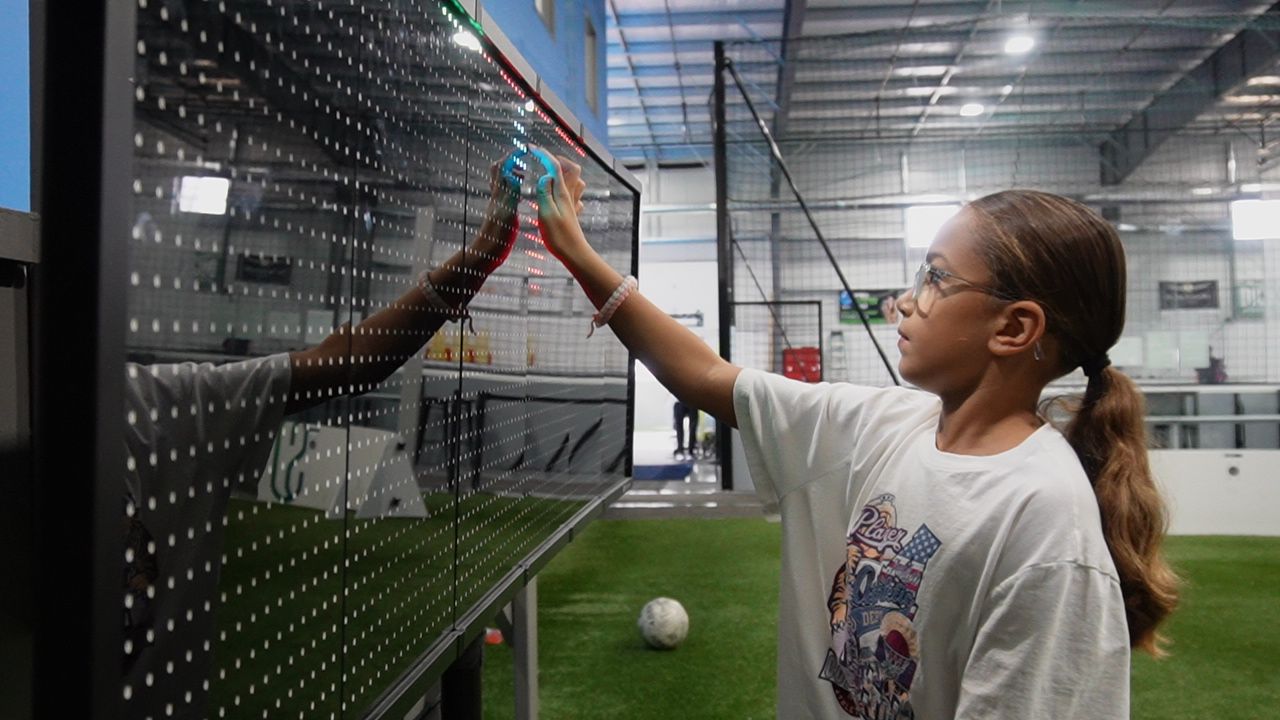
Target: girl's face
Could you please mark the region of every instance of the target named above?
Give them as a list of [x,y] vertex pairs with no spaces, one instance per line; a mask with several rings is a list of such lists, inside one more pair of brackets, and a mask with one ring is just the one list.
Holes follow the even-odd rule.
[[921,388],[939,395],[972,390],[993,358],[988,348],[988,340],[996,328],[1001,302],[990,294],[991,275],[976,250],[977,226],[970,212],[966,210],[960,212],[942,227],[928,251],[925,261],[928,266],[922,277],[919,296],[910,289],[897,302],[902,318],[899,326],[900,372],[902,377]]

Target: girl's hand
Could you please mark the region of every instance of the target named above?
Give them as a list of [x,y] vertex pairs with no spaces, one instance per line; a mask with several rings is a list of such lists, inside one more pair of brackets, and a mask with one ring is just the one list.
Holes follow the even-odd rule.
[[509,174],[503,164],[495,163],[490,166],[490,195],[483,223],[472,249],[492,260],[492,269],[503,263],[508,256],[516,240],[519,222],[517,210],[520,197],[520,185],[524,174],[516,167]]
[[555,256],[563,261],[567,255],[587,245],[577,215],[584,207],[581,198],[587,186],[581,177],[582,168],[567,158],[552,155],[538,148],[531,148],[532,152],[541,153],[541,162],[552,169],[539,180],[537,189],[539,220],[539,227],[544,244]]
[[495,163],[490,166],[490,195],[486,219],[492,219],[500,221],[506,224],[514,224],[520,197],[521,183],[523,179],[523,171],[514,166],[508,174],[502,163]]

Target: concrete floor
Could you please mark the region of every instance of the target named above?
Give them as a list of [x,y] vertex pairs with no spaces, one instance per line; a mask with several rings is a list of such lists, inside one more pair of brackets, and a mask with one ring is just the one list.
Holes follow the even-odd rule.
[[603,517],[607,519],[633,519],[762,517],[762,508],[753,492],[725,492],[720,489],[717,463],[713,460],[695,460],[692,474],[680,481],[633,481],[633,488],[605,511]]

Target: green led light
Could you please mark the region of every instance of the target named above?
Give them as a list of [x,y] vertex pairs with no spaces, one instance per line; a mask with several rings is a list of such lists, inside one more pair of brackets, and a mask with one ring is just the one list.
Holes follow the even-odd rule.
[[455,20],[460,18],[466,21],[473,29],[479,37],[484,37],[484,32],[480,23],[470,16],[462,5],[456,0],[443,0],[442,5],[442,11],[453,16]]

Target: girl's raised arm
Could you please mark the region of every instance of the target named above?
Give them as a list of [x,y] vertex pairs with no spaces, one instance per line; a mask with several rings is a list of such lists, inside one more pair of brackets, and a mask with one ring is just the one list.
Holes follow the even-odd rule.
[[[734,427],[738,427],[733,402],[734,382],[742,369],[723,360],[697,336],[677,322],[638,293],[632,293],[615,311],[608,323],[614,333],[666,388],[683,402],[705,411]],[[578,220],[578,204],[573,199],[585,185],[581,177],[581,167],[564,157],[555,157],[544,153],[543,162],[555,167],[538,182],[540,231],[545,245],[575,277],[595,306],[600,309],[625,280],[587,242]]]

